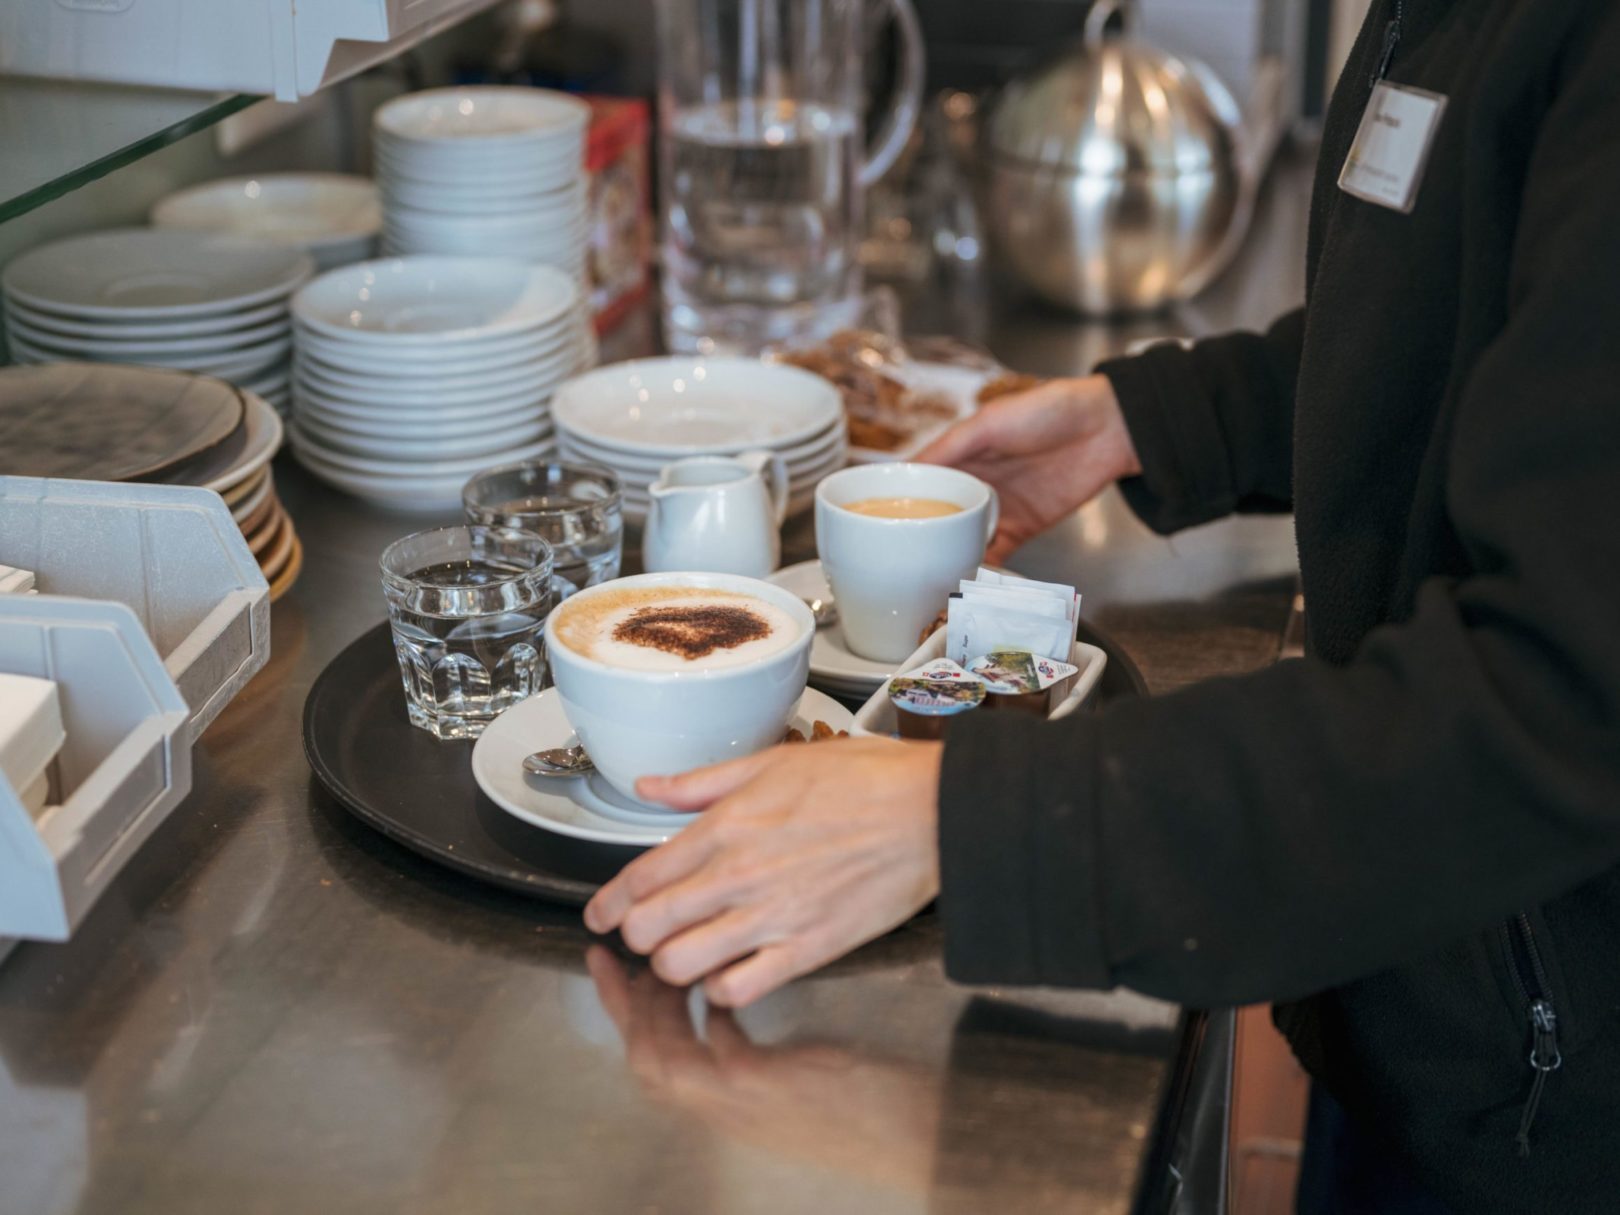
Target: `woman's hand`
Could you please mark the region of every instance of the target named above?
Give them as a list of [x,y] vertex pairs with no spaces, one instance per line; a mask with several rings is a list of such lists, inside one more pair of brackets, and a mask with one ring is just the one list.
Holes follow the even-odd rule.
[[706,811],[669,842],[637,859],[601,889],[586,908],[585,923],[595,933],[619,930],[630,949],[651,956],[653,970],[666,981],[683,987],[706,977],[705,993],[713,1003],[737,1008],[885,933],[917,912],[938,893],[937,805],[941,744],[853,738],[845,741],[789,745],[677,777],[644,778],[637,786],[637,796],[684,811]]
[[1094,375],[1081,378],[1052,380],[1033,389],[989,402],[976,414],[958,423],[920,453],[917,460],[956,467],[982,478],[997,490],[1001,503],[1000,524],[985,559],[992,564],[1005,560],[1019,546],[1074,512],[1113,481],[1142,471],[1113,389],[1105,376]]

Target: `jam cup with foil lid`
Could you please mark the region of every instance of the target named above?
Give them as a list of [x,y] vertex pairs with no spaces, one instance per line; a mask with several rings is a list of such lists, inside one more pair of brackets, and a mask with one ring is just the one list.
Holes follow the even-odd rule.
[[919,671],[889,680],[888,696],[896,711],[899,736],[904,739],[929,741],[942,739],[950,722],[981,707],[985,700],[985,684],[953,663],[942,661]]

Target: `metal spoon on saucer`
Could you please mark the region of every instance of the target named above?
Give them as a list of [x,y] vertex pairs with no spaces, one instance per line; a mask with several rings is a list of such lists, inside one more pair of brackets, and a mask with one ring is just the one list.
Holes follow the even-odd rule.
[[837,622],[839,615],[836,601],[829,590],[824,596],[806,597],[802,599],[811,612],[817,629],[827,627]]
[[573,777],[585,775],[594,770],[594,764],[582,746],[577,744],[569,747],[545,749],[526,756],[521,763],[526,773],[543,777]]

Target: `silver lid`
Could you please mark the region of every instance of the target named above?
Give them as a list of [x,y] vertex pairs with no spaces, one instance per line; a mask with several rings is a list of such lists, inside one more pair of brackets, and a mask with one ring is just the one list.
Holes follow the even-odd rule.
[[997,103],[986,134],[993,154],[1091,177],[1114,177],[1141,172],[1166,176],[1203,172],[1232,162],[1233,145],[1240,134],[1240,112],[1229,91],[1208,69],[1110,31],[1113,20],[1124,12],[1114,0],[1097,0],[1088,16],[1085,39],[1027,77],[1006,85]]

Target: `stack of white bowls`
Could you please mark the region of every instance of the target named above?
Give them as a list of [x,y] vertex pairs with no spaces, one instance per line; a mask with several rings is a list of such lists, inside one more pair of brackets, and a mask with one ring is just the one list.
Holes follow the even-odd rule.
[[672,357],[628,361],[603,367],[568,382],[557,390],[551,405],[563,458],[598,463],[615,471],[623,482],[625,516],[637,521],[646,518],[649,488],[664,467],[686,457],[740,454],[752,450],[776,451],[784,458],[790,475],[790,515],[811,508],[818,481],[849,462],[848,435],[840,393],[827,379],[796,368],[749,359]]
[[566,94],[538,89],[498,86],[433,90],[406,95],[379,108],[374,119],[375,172],[384,203],[384,253],[392,254],[432,253],[516,257],[555,267],[576,278],[584,278],[588,237],[588,189],[584,169],[585,138],[590,116],[588,105]]
[[133,228],[109,230],[57,241],[16,257],[0,276],[5,305],[7,345],[14,363],[39,363],[71,360],[165,367],[213,375],[255,394],[284,414],[289,405],[291,338],[287,304],[293,292],[314,274],[314,262],[302,251],[265,241],[203,232]]
[[549,267],[492,259],[421,256],[367,262],[326,273],[301,290],[292,302],[296,343],[295,420],[289,433],[298,460],[319,478],[353,495],[382,505],[411,509],[458,509],[462,485],[474,472],[494,464],[549,456],[555,449],[549,403],[557,385],[589,364],[583,296],[572,278]]

